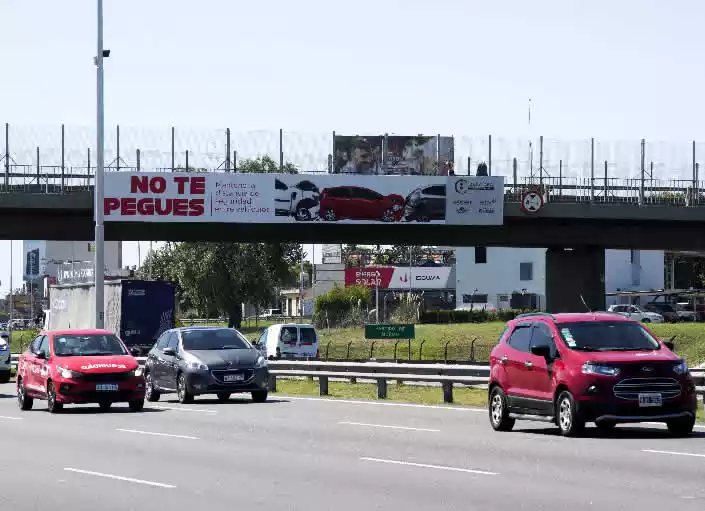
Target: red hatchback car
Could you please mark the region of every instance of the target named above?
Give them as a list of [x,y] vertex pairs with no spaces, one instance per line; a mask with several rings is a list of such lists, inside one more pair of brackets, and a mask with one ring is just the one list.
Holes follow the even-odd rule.
[[499,431],[512,430],[516,419],[542,420],[555,423],[565,437],[580,434],[587,422],[594,422],[601,430],[609,430],[619,423],[664,422],[673,435],[690,435],[694,427],[697,405],[695,386],[685,361],[672,352],[673,344],[660,341],[642,324],[614,313],[539,314],[522,314],[507,324],[498,344],[490,355],[489,416],[492,427]]
[[386,196],[368,188],[353,186],[341,186],[323,189],[320,199],[320,216],[327,221],[335,221],[345,219],[380,221],[390,222],[399,221],[404,213],[405,198],[395,193]]
[[64,404],[75,404],[98,403],[103,411],[109,409],[113,402],[127,402],[131,411],[140,411],[144,408],[145,388],[142,369],[120,339],[108,330],[63,330],[43,332],[38,335],[19,359],[16,382],[19,407],[24,411],[32,408],[34,399],[46,400],[51,413],[61,412]]

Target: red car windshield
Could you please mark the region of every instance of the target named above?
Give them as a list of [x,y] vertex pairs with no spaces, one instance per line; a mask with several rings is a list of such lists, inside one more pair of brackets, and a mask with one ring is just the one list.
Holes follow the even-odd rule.
[[128,353],[120,341],[114,334],[84,334],[82,335],[58,335],[54,337],[54,354],[59,357],[82,356],[106,356],[125,355]]
[[656,350],[660,349],[660,345],[647,330],[637,322],[580,322],[560,323],[556,325],[567,346],[572,349],[582,351],[631,351]]

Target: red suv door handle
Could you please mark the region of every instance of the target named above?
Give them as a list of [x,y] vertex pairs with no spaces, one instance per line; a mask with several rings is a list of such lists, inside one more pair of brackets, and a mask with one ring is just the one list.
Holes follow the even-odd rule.
[[500,359],[500,363],[504,365],[505,364],[507,363],[508,358],[506,355],[504,356]]
[[531,361],[525,361],[524,364],[526,367],[530,369],[533,365]]

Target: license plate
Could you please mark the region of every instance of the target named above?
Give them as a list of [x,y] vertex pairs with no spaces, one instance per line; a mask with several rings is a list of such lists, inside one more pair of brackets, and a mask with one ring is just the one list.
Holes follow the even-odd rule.
[[116,384],[97,384],[96,387],[96,391],[118,391],[118,385]]
[[242,374],[232,374],[228,375],[224,375],[224,381],[227,382],[234,382],[243,381],[244,379],[244,375]]
[[639,397],[639,407],[657,407],[662,406],[662,398],[661,394],[655,393],[651,394],[639,394],[638,399]]

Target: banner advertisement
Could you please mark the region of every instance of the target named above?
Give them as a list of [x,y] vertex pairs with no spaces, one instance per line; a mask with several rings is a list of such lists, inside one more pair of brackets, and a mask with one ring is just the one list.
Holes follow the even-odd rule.
[[23,263],[24,269],[23,273],[25,281],[33,281],[42,279],[46,271],[46,242],[38,240],[23,240],[23,247],[24,259]]
[[384,136],[354,136],[336,135],[334,141],[333,174],[382,175],[424,175],[443,176],[452,175],[454,156],[454,138],[445,136],[425,136],[421,135],[409,136],[388,135]]
[[383,163],[383,148],[384,136],[342,136],[336,135],[334,139],[333,174],[381,174]]
[[176,172],[172,173],[152,172],[108,172],[105,176],[106,195],[104,201],[105,221],[212,222],[273,222],[274,210],[274,174],[226,173],[198,173]]
[[451,225],[503,225],[504,187],[504,176],[493,176],[479,177],[465,176],[463,177],[451,177],[448,183],[447,210],[444,223]]
[[362,285],[367,287],[402,291],[406,290],[443,289],[455,289],[455,283],[451,266],[429,267],[381,267],[369,266],[367,267],[349,268],[345,269],[345,286]]
[[[397,223],[422,222],[439,224],[484,225],[501,225],[503,221],[503,177],[333,175],[220,173],[150,173],[108,172],[105,176],[106,195],[104,205],[105,221],[209,222],[278,223],[309,222],[345,223]],[[447,182],[451,187],[451,197],[446,197]],[[446,211],[451,212],[450,221],[446,221]]]
[[342,261],[342,244],[322,244],[322,264],[340,264]]
[[[387,136],[387,158],[383,173],[389,175],[428,175],[447,176],[453,165],[454,152],[453,147],[454,142],[452,137],[422,136]],[[439,138],[440,140],[440,156],[439,153]]]

